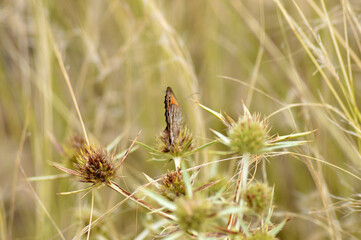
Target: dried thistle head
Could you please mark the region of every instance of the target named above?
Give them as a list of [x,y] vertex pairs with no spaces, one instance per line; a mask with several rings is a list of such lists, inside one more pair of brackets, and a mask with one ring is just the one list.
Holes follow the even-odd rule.
[[192,135],[189,130],[186,126],[182,125],[179,130],[179,131],[175,137],[172,141],[170,141],[169,134],[166,130],[157,138],[157,147],[159,151],[165,153],[169,153],[174,156],[178,156],[182,154],[184,152],[191,151],[193,148],[193,139]]
[[109,153],[105,150],[100,147],[95,147],[87,145],[82,151],[81,149],[80,153],[76,156],[77,161],[75,165],[77,171],[81,177],[81,181],[84,182],[96,183],[107,182],[114,176],[117,169],[117,167],[114,163],[113,157],[114,155]]
[[161,180],[161,188],[160,188],[162,195],[173,201],[179,197],[184,196],[186,195],[184,183],[182,174],[179,168],[177,171],[173,171],[166,174]]
[[111,154],[101,147],[97,147],[86,144],[75,157],[75,161],[74,165],[75,169],[70,169],[62,166],[58,164],[54,163],[52,165],[61,170],[71,175],[78,177],[81,182],[94,183],[92,184],[105,183],[109,183],[110,179],[114,177],[117,169],[122,163],[115,164],[114,158],[114,154]]
[[85,145],[76,156],[76,160],[73,165],[76,169],[70,169],[61,165],[56,163],[52,163],[53,166],[71,175],[78,177],[79,181],[83,182],[92,183],[95,185],[104,183],[109,186],[111,186],[112,182],[111,180],[115,175],[118,169],[124,162],[127,158],[131,150],[134,145],[139,134],[134,140],[125,153],[120,161],[118,161],[115,155],[115,150],[111,153],[99,146],[94,146],[87,143]]

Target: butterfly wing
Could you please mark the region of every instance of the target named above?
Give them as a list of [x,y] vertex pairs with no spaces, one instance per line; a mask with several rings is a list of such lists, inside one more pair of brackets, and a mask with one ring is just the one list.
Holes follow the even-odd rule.
[[169,86],[166,91],[165,100],[165,113],[166,123],[167,125],[164,131],[164,133],[167,137],[167,142],[169,142],[170,150],[172,149],[179,135],[179,133],[182,123],[182,118],[181,109],[179,105],[171,88]]

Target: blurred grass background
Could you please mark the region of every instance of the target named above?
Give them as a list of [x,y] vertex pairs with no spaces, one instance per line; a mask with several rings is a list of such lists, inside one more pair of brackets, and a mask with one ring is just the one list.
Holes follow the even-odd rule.
[[[123,138],[118,149],[124,150],[141,129],[140,140],[150,145],[154,144],[155,138],[164,128],[164,95],[167,85],[172,87],[182,108],[187,122],[199,144],[214,137],[209,128],[222,130],[222,124],[194,104],[195,99],[217,111],[221,110],[235,118],[242,113],[242,101],[254,112],[260,112],[264,117],[274,113],[269,120],[272,133],[288,134],[293,132],[317,129],[308,145],[298,149],[298,152],[337,166],[360,177],[361,120],[358,108],[360,101],[360,37],[361,1],[355,0],[235,1],[169,1],[163,0],[103,1],[91,0],[87,1],[3,0],[0,4],[0,148],[2,165],[0,169],[0,230],[2,239],[59,239],[55,225],[49,220],[49,216],[68,239],[72,238],[89,220],[89,198],[80,195],[58,196],[58,192],[75,190],[67,179],[32,182],[32,191],[16,163],[20,162],[28,177],[60,174],[48,162],[62,162],[62,157],[51,142],[52,136],[62,145],[73,135],[82,131],[65,78],[67,74],[71,82],[88,133],[94,141],[106,145],[119,135]],[[275,157],[267,163],[268,182],[275,187],[275,202],[280,215],[295,216],[279,235],[279,239],[361,239],[360,195],[361,187],[360,180],[341,170],[318,161],[295,155],[295,157]],[[104,220],[104,226],[92,232],[93,239],[132,239],[140,232],[145,221],[152,221],[139,217],[144,210],[125,207],[134,204],[130,202],[115,211]],[[146,161],[151,157],[144,149],[140,148],[127,159],[122,171],[122,183],[133,189],[145,182],[142,171],[153,177],[165,172],[171,165]],[[123,198],[104,188],[96,196],[96,214],[102,214]],[[22,152],[21,147],[21,136],[27,117],[29,122]],[[204,154],[197,157],[198,163],[213,160],[213,154]],[[66,71],[60,69],[63,63]]]

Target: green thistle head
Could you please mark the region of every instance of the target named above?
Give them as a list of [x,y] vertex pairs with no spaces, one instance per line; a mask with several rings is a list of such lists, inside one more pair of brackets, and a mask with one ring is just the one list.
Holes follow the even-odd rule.
[[242,195],[243,200],[247,203],[247,207],[255,212],[255,213],[260,214],[267,210],[270,207],[272,195],[272,191],[270,187],[269,187],[265,184],[259,183],[255,183],[257,184],[251,184],[245,191]]
[[255,154],[262,152],[266,145],[268,137],[267,125],[264,121],[260,120],[259,114],[252,116],[248,114],[243,115],[245,116],[239,118],[238,122],[233,123],[228,130],[229,143],[229,147],[230,147],[232,151],[238,154],[242,154],[246,153]]
[[208,202],[204,200],[195,199],[179,198],[176,203],[178,207],[174,213],[177,218],[177,222],[179,226],[179,228],[185,231],[192,230],[199,232],[204,231],[207,225],[207,221],[215,215],[215,211],[212,209],[212,205]]

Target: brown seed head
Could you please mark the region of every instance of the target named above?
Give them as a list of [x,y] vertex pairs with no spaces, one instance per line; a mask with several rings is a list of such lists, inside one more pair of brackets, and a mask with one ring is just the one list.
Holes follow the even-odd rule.
[[183,180],[183,176],[179,170],[177,171],[169,172],[161,181],[162,186],[161,191],[164,196],[171,200],[175,200],[177,198],[186,194]]
[[80,152],[76,157],[76,161],[75,166],[79,177],[81,178],[80,181],[85,182],[95,183],[108,182],[115,175],[116,167],[113,160],[113,155],[109,153],[105,150],[100,147],[95,147],[86,145]]

